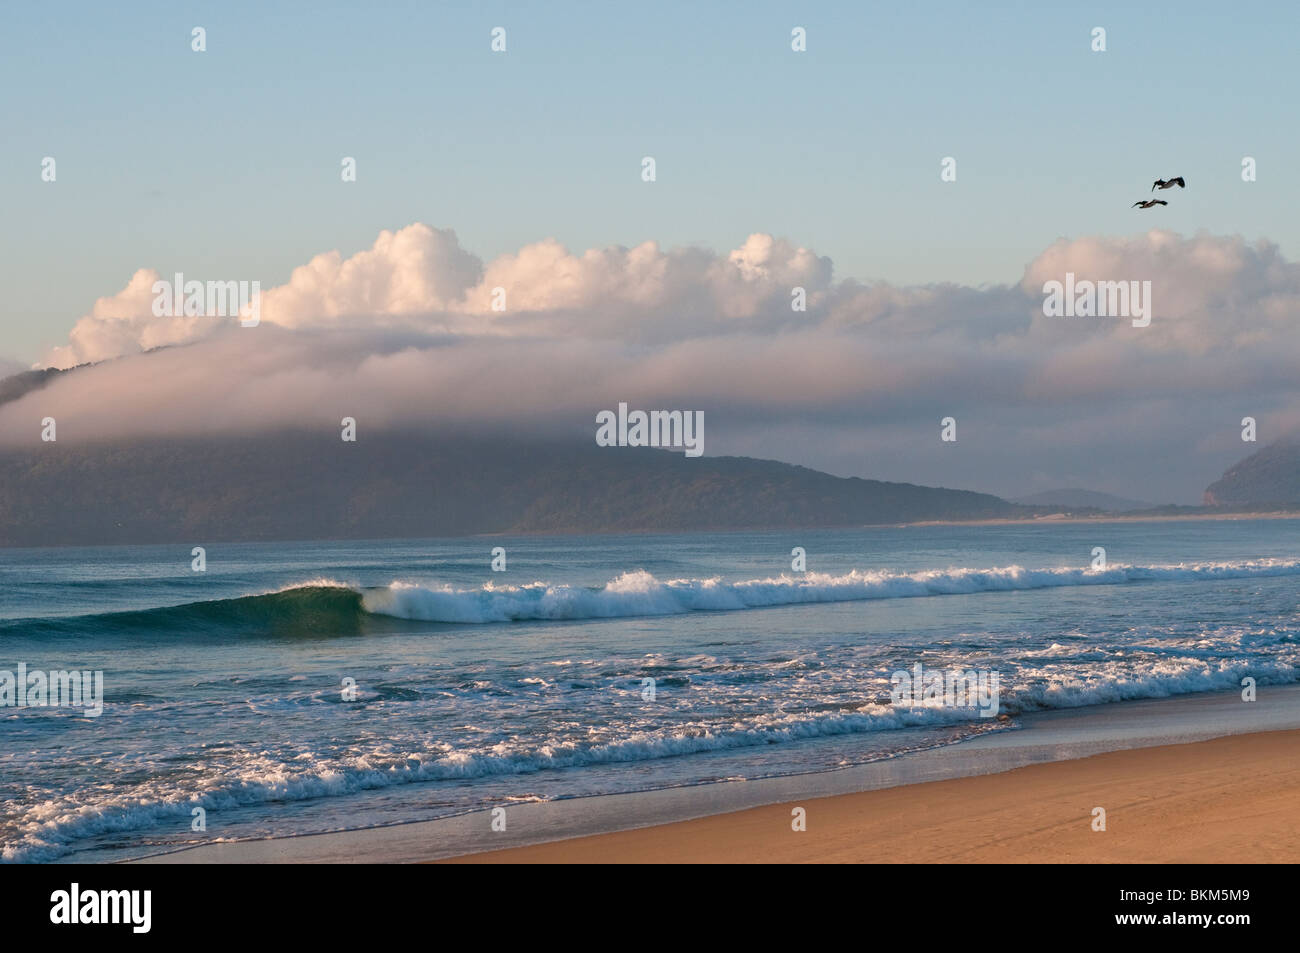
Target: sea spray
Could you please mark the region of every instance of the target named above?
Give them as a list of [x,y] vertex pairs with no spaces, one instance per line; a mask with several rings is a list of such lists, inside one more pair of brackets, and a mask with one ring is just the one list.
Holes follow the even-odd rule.
[[1070,567],[1029,570],[1018,566],[985,569],[963,568],[906,573],[856,569],[840,575],[813,573],[725,583],[720,577],[662,580],[643,570],[627,572],[598,588],[536,582],[518,586],[487,585],[472,589],[401,581],[363,592],[363,606],[368,612],[412,620],[467,624],[533,620],[574,620],[681,614],[696,611],[729,611],[781,606],[1086,586],[1114,585],[1166,581],[1201,581],[1274,576],[1300,575],[1299,560],[1257,560],[1251,561],[1149,566],[1111,564],[1103,570]]

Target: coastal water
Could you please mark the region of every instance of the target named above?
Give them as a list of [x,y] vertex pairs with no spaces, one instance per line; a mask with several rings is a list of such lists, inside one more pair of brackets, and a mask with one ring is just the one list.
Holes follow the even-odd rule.
[[[9,861],[122,859],[198,843],[352,828],[439,817],[495,805],[832,769],[1013,727],[1022,712],[1231,688],[1249,675],[1263,685],[1300,680],[1300,520],[932,526],[796,533],[207,545],[205,572],[192,571],[190,546],[0,550],[0,671],[102,670],[104,711],[96,718],[75,707],[0,706],[0,849]],[[1001,720],[967,707],[892,705],[890,675],[916,666],[997,673]],[[807,573],[791,571],[792,548],[806,549]],[[505,572],[490,569],[496,546],[505,548]],[[1094,547],[1106,548],[1107,568],[1094,568]]]

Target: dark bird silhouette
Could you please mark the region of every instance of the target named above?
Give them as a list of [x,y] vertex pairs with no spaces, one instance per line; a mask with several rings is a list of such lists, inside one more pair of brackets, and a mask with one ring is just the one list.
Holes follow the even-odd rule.
[[1171,188],[1176,185],[1181,188],[1185,188],[1185,182],[1183,177],[1176,177],[1169,180],[1156,180],[1152,187],[1152,191],[1158,188],[1162,190]]
[[1147,200],[1134,203],[1134,207],[1139,207],[1144,209],[1159,205],[1167,205],[1168,203],[1163,200]]

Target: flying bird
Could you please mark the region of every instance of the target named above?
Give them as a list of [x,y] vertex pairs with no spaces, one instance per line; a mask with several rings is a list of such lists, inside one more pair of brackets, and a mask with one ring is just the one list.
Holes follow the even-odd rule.
[[1185,182],[1183,177],[1176,177],[1169,180],[1156,180],[1152,187],[1152,191],[1158,188],[1162,190],[1171,188],[1176,185],[1181,188],[1185,188]]
[[1156,205],[1167,205],[1168,202],[1161,200],[1146,200],[1134,203],[1134,207],[1139,207],[1144,209],[1152,207]]

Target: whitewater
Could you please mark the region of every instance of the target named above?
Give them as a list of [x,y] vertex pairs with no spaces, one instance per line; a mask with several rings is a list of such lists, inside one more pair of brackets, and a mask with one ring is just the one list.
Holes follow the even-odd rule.
[[[394,541],[210,546],[207,574],[190,572],[188,547],[103,547],[74,550],[0,550],[0,669],[74,667],[104,672],[104,714],[91,720],[70,709],[0,709],[0,857],[10,862],[118,860],[197,843],[354,828],[460,814],[493,805],[831,770],[1016,728],[1025,714],[1207,692],[1239,692],[1247,679],[1261,691],[1300,680],[1300,537],[1296,520],[1261,520],[1219,524],[1159,523],[1090,526],[926,527],[790,534]],[[1001,720],[954,708],[907,708],[890,704],[890,675],[915,666],[998,672]],[[1096,544],[1125,557],[1102,570],[1087,568]],[[511,573],[492,573],[489,552],[498,543],[509,548]],[[789,573],[788,553],[806,546],[813,572]],[[205,830],[193,830],[196,808],[207,818]]]
[[718,578],[659,580],[644,570],[626,572],[598,589],[537,582],[521,586],[486,585],[472,590],[397,581],[385,588],[363,592],[363,606],[370,612],[414,620],[468,624],[530,620],[576,620],[673,614],[700,611],[731,611],[791,605],[921,597],[1077,586],[1114,585],[1159,581],[1195,581],[1300,575],[1299,560],[1259,560],[1158,566],[1111,565],[1105,569],[1073,568],[1026,569],[1018,566],[986,569],[962,568],[911,573],[853,570],[843,575],[812,573],[730,582]]

